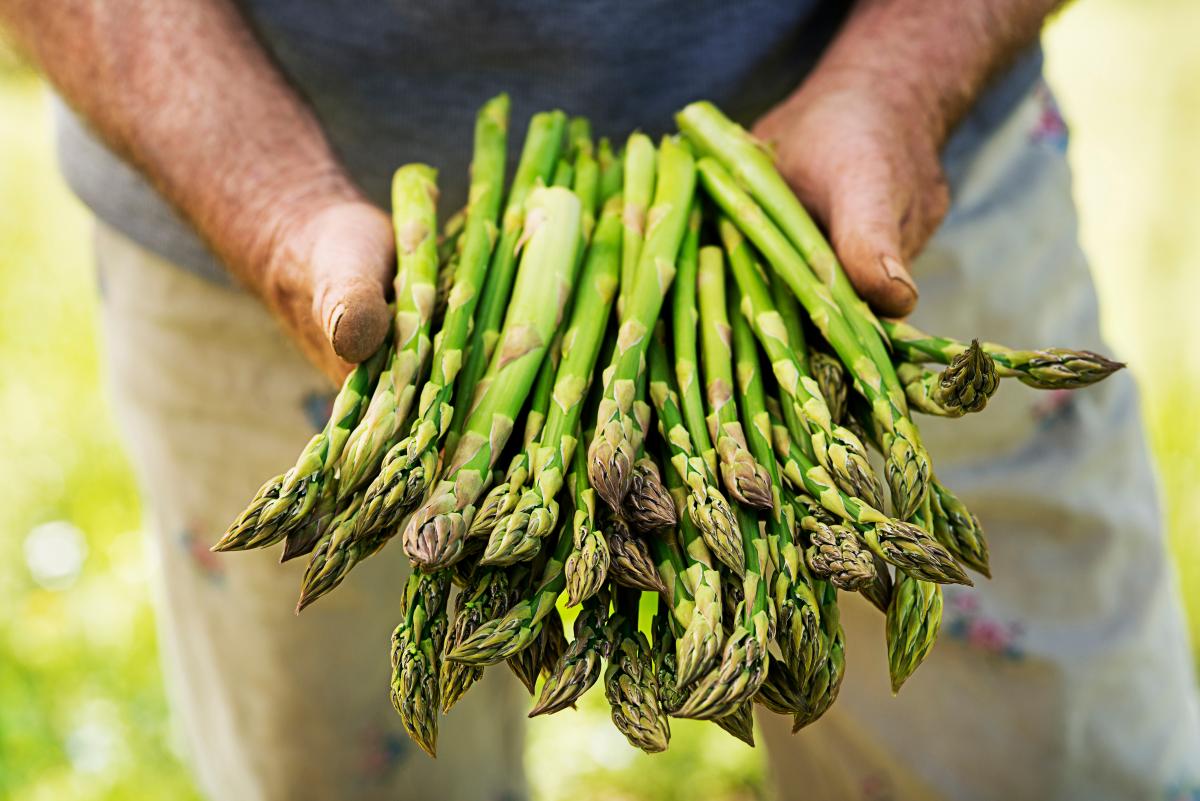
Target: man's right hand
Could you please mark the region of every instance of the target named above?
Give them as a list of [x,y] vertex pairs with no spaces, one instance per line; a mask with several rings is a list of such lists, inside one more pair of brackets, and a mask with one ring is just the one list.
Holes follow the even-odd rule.
[[265,267],[256,277],[260,284],[253,288],[310,360],[338,383],[354,363],[365,359],[375,351],[386,335],[392,317],[384,297],[395,269],[393,232],[388,214],[368,202],[340,200],[289,218],[274,230]]
[[390,317],[384,296],[393,270],[393,233],[387,214],[364,200],[327,142],[319,122],[265,53],[232,0],[0,0],[0,20],[22,48],[37,61],[62,95],[114,151],[136,166],[194,227],[238,281],[258,295],[306,355],[334,380],[341,381],[351,362],[368,357],[385,337]]

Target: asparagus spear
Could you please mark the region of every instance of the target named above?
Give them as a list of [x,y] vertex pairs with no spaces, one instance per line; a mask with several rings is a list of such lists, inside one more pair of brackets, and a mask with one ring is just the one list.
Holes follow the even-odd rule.
[[449,659],[471,665],[491,665],[507,659],[529,646],[539,634],[544,620],[554,610],[555,604],[565,585],[563,564],[572,543],[570,528],[564,525],[559,532],[554,551],[547,563],[537,586],[529,597],[515,604],[503,617],[483,622],[468,639],[458,645],[447,655]]
[[948,417],[957,417],[967,413],[982,411],[998,387],[998,381],[994,361],[985,353],[977,340],[973,340],[967,350],[957,355],[940,374],[911,363],[902,363],[897,366],[897,374],[903,385],[911,407],[926,413]]
[[633,290],[635,277],[647,227],[647,213],[654,196],[656,177],[656,151],[652,140],[644,134],[636,131],[628,138],[625,149],[622,223],[623,228],[618,311],[623,310],[628,301],[628,295]]
[[493,466],[511,432],[524,395],[528,392],[559,322],[571,290],[579,232],[580,201],[567,189],[539,188],[530,194],[525,230],[526,246],[503,331],[488,371],[476,389],[476,399],[445,473],[424,505],[412,515],[403,533],[405,551],[415,563],[428,567],[448,565],[460,555],[463,541]]
[[951,554],[958,561],[984,576],[990,578],[989,552],[982,528],[978,520],[957,497],[934,477],[931,481],[931,495],[932,529],[936,538]]
[[623,515],[633,528],[642,532],[652,532],[675,525],[678,521],[675,506],[663,483],[661,473],[656,462],[648,457],[642,457],[635,462],[632,475],[630,490],[624,502]]
[[[780,231],[716,160],[705,157],[698,165],[705,189],[745,236],[752,241],[768,260],[777,275],[788,284],[821,332],[853,375],[855,389],[870,402],[885,456],[885,472],[899,516],[906,518],[919,506],[927,491],[929,460],[915,426],[909,418],[904,394],[896,379],[896,392],[891,389],[890,380],[895,380],[890,361],[883,367],[864,347],[842,308]],[[885,372],[892,376],[885,380]]]
[[[334,401],[330,417],[323,430],[314,436],[303,450],[295,466],[285,474],[274,477],[260,488],[246,509],[242,512],[211,550],[219,552],[265,547],[280,541],[295,525],[283,525],[293,517],[284,513],[288,507],[277,505],[286,478],[289,486],[300,486],[304,492],[303,502],[308,502],[308,491],[314,485],[325,487],[332,467],[337,462],[345,442],[365,411],[371,391],[391,352],[392,333],[389,334],[376,353],[354,368],[346,378]],[[276,513],[265,521],[261,514],[270,508]]]
[[[466,352],[463,366],[455,381],[460,395],[469,397],[488,369],[504,318],[517,270],[517,245],[524,231],[529,197],[539,183],[550,182],[563,139],[566,117],[560,110],[536,114],[532,117],[501,220],[500,237],[493,251],[474,316],[469,348]],[[450,428],[446,435],[446,452],[454,453],[459,433],[466,425],[470,408],[468,404],[458,403],[455,407]]]
[[539,676],[552,670],[568,647],[565,635],[563,622],[557,608],[552,608],[542,622],[541,628],[533,643],[505,660],[509,668],[523,684],[531,696],[535,695],[536,686]]
[[697,285],[701,338],[701,358],[705,378],[708,431],[718,455],[723,484],[736,501],[753,507],[770,510],[772,506],[770,482],[765,470],[749,452],[734,397],[730,323],[726,308],[725,285],[725,263],[720,247],[708,246],[699,250]]
[[[984,342],[980,348],[993,359],[998,377],[1015,377],[1026,385],[1040,389],[1074,389],[1088,386],[1102,380],[1126,365],[1089,351],[1051,348],[1035,350],[1017,350],[993,343]],[[883,321],[883,327],[899,358],[911,362],[934,362],[948,365],[971,346],[948,338],[932,336],[921,331],[910,324],[896,321]]]
[[685,694],[677,688],[677,633],[682,631],[675,615],[668,607],[666,599],[660,596],[659,604],[652,622],[651,631],[651,643],[658,687],[659,704],[662,711],[668,715],[672,714],[684,700]]
[[605,693],[610,706],[613,723],[632,745],[648,753],[657,753],[666,749],[670,736],[669,721],[659,702],[659,689],[649,643],[637,628],[638,594],[623,588],[617,592],[617,612],[612,623],[613,643],[608,666],[605,672]]
[[845,640],[836,599],[836,590],[829,583],[817,582],[817,594],[821,610],[822,633],[824,658],[816,671],[802,689],[804,696],[804,707],[793,716],[793,733],[815,721],[826,712],[838,696],[845,671]]
[[354,495],[333,518],[316,543],[302,579],[300,596],[295,610],[298,614],[318,599],[338,586],[353,565],[373,552],[364,550],[373,544],[362,542],[344,547],[355,527],[361,509],[362,493]]
[[813,463],[795,443],[790,441],[784,428],[778,425],[775,429],[776,449],[784,460],[784,475],[797,492],[807,492],[829,511],[852,524],[873,554],[915,576],[939,583],[958,583],[970,585],[970,580],[942,545],[919,526],[890,518],[856,498],[852,498],[839,491],[823,468]]
[[609,515],[601,524],[605,534],[610,557],[608,576],[619,585],[633,589],[653,592],[666,593],[667,589],[663,584],[646,542],[631,532],[625,522],[614,515]]
[[[844,365],[837,359],[821,350],[809,348],[809,363],[812,374],[830,411],[832,420],[839,423],[845,419],[848,388]],[[778,282],[773,282],[772,289]]]
[[877,576],[873,555],[852,530],[834,519],[812,499],[806,497],[800,502],[804,507],[805,514],[800,518],[800,526],[808,534],[809,544],[805,554],[806,561],[813,573],[829,581],[840,590],[856,591],[872,583]]
[[395,174],[392,188],[398,268],[395,281],[395,347],[388,366],[380,378],[366,413],[347,441],[338,470],[337,498],[341,501],[362,488],[375,474],[386,451],[391,447],[408,417],[419,380],[431,351],[431,330],[436,291],[437,268],[436,171],[426,165],[414,164],[401,167]]
[[741,604],[742,617],[727,638],[720,665],[701,678],[686,700],[673,714],[677,717],[708,719],[721,718],[736,712],[737,708],[754,697],[766,676],[771,624],[768,608],[769,596],[765,579],[768,546],[755,517],[742,506],[738,506],[736,512],[744,543],[745,567],[742,586],[744,599]]
[[595,493],[588,482],[585,456],[581,449],[576,448],[572,460],[572,471],[568,479],[572,487],[575,509],[572,524],[573,548],[564,565],[568,598],[568,604],[574,606],[592,597],[601,590],[606,580],[611,558],[607,538],[598,523]]
[[624,159],[613,152],[610,140],[606,138],[601,138],[598,144],[596,157],[600,171],[599,192],[598,202],[603,205],[611,198],[621,193],[623,188],[624,174]]
[[811,675],[821,659],[820,616],[811,576],[807,574],[800,546],[796,537],[794,514],[791,504],[785,502],[777,460],[772,443],[772,429],[754,335],[745,316],[731,312],[733,345],[737,366],[739,401],[745,417],[745,429],[750,452],[766,467],[773,497],[772,511],[766,517],[765,525],[772,561],[776,567],[771,588],[776,616],[777,631],[776,638],[787,669],[804,679]]
[[658,412],[661,433],[670,446],[671,461],[689,490],[688,511],[714,555],[733,571],[740,573],[743,563],[742,544],[731,509],[716,485],[717,461],[715,451],[708,436],[699,381],[696,331],[700,323],[697,301],[700,214],[698,209],[693,211],[679,261],[679,278],[673,292],[673,329],[675,376],[678,382],[679,394],[674,393],[667,363],[665,344],[656,343],[651,349],[651,395]]
[[855,435],[843,426],[836,425],[819,386],[811,377],[798,354],[807,354],[803,341],[793,344],[790,334],[798,334],[801,330],[797,325],[789,333],[789,325],[772,299],[770,290],[744,238],[735,225],[723,218],[719,227],[729,258],[731,270],[742,294],[741,313],[749,322],[766,352],[787,408],[802,425],[804,435],[818,463],[826,469],[840,488],[849,495],[862,498],[875,507],[882,506],[878,483],[866,455],[865,448]]
[[556,498],[563,485],[564,475],[577,449],[576,433],[607,324],[617,283],[620,200],[616,199],[607,203],[586,258],[577,291],[582,302],[575,303],[562,343],[562,354],[545,425],[537,443],[529,449],[532,484],[519,497],[510,516],[493,529],[485,556],[488,562],[502,564],[530,557],[540,545],[540,540],[557,525],[559,510]]
[[893,587],[892,577],[886,562],[872,554],[875,562],[875,578],[870,582],[859,589],[860,594],[864,596],[873,606],[885,615],[890,604]]
[[567,188],[571,188],[574,180],[574,169],[568,157],[564,155],[558,159],[551,181],[550,185],[556,187]]
[[574,639],[548,675],[536,704],[530,712],[529,717],[556,712],[573,705],[600,677],[603,659],[607,658],[610,648],[610,641],[606,632],[609,602],[606,594],[592,595],[584,604],[574,623]]
[[900,571],[897,576],[887,611],[886,626],[889,672],[893,694],[897,692],[925,658],[935,642],[941,621],[943,602],[942,591],[939,585],[912,577]]
[[695,164],[687,146],[673,138],[664,138],[658,158],[659,174],[653,205],[648,214],[648,232],[641,252],[628,308],[623,310],[613,362],[605,373],[605,391],[597,416],[597,429],[589,450],[589,474],[592,485],[612,509],[619,510],[629,485],[631,470],[639,442],[640,429],[633,410],[638,375],[643,368],[646,347],[675,272],[675,258],[682,240],[695,187]]
[[[460,255],[455,266],[452,289],[440,330],[435,338],[429,379],[421,389],[417,415],[405,437],[388,451],[381,470],[367,489],[356,537],[391,536],[399,522],[421,499],[435,479],[439,448],[454,415],[453,392],[471,329],[472,320],[497,233],[497,221],[504,185],[509,107],[508,95],[501,94],[485,103],[476,117],[470,189]],[[531,169],[523,163],[526,174]]]
[[437,717],[441,702],[438,679],[439,645],[444,638],[446,628],[445,605],[449,587],[449,577],[446,571],[427,573],[414,571],[407,581],[401,609],[403,619],[393,633],[391,651],[392,665],[391,700],[409,736],[431,757],[435,757],[438,724]]
[[731,714],[713,720],[717,725],[730,734],[750,747],[754,747],[752,701],[748,700],[739,705]]
[[796,675],[791,666],[775,657],[770,657],[767,675],[754,699],[758,703],[775,713],[791,716],[805,709],[807,701],[804,691],[801,687],[803,680]]
[[[453,622],[447,633],[440,653],[445,655],[469,638],[480,625],[486,621],[503,616],[515,601],[513,589],[507,570],[497,569],[477,570],[472,580],[457,597]],[[443,657],[440,661],[440,680],[442,713],[448,713],[451,708],[482,675],[483,667],[453,661]]]
[[[930,463],[915,427],[909,418],[905,396],[894,370],[880,323],[855,291],[830,245],[774,166],[771,158],[755,141],[752,136],[709,103],[690,104],[676,116],[681,129],[707,155],[722,163],[750,192],[771,218],[762,220],[769,229],[770,247],[749,230],[745,231],[764,253],[778,245],[802,258],[791,261],[781,273],[854,376],[859,392],[867,391],[882,435],[882,445],[887,461],[887,475],[901,519],[911,516],[925,496]],[[827,291],[806,300],[797,282]],[[825,327],[841,329],[837,342],[832,339]],[[826,313],[836,313],[838,320],[826,319]],[[785,263],[770,259],[777,270]],[[856,359],[846,358],[852,351]]]
[[[526,423],[521,441],[522,449],[511,461],[502,481],[494,485],[484,496],[468,529],[468,537],[490,537],[494,529],[509,517],[515,509],[526,487],[530,472],[533,451],[541,434],[551,403],[559,360],[556,356],[562,342],[556,338],[549,351],[549,358],[543,360],[535,379],[528,408],[525,412]],[[484,561],[488,564],[499,564],[499,562]]]

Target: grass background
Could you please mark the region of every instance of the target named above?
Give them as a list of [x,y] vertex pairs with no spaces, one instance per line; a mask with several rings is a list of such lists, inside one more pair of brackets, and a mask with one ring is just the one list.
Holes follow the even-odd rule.
[[[0,46],[0,759],[0,797],[14,801],[85,801],[198,797],[172,743],[158,670],[136,491],[113,426],[101,379],[88,217],[55,173],[47,117],[47,97],[39,80]],[[1200,518],[1200,419],[1194,399],[1200,395],[1200,340],[1194,307],[1200,295],[1200,148],[1195,147],[1200,125],[1200,5],[1188,0],[1092,0],[1069,7],[1047,33],[1048,72],[1072,131],[1071,154],[1085,242],[1103,303],[1103,326],[1117,356],[1127,360],[1143,386],[1144,412],[1159,470],[1169,532],[1195,635],[1200,621],[1200,549],[1195,534]],[[529,744],[539,754],[533,784],[538,801],[597,798],[660,801],[694,797],[698,786],[709,799],[752,799],[764,795],[761,756],[720,733],[680,722],[669,754],[649,759],[629,749],[608,723],[601,699],[592,695],[579,711],[533,724]]]

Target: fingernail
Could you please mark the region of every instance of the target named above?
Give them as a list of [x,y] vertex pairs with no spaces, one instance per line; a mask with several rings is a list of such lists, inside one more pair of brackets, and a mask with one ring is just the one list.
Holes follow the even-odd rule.
[[884,271],[891,280],[903,284],[912,294],[916,298],[919,294],[918,289],[908,272],[900,262],[895,258],[891,256],[883,256],[880,261]]
[[334,342],[339,322],[346,312],[346,303],[338,303],[331,312],[326,327],[326,333],[331,343]]

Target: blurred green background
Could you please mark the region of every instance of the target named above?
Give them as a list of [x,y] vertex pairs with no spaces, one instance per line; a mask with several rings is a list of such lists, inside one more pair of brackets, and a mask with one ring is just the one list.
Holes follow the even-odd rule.
[[[116,433],[102,383],[88,215],[63,186],[53,163],[45,91],[39,79],[0,45],[0,781],[0,798],[18,801],[197,798],[173,745],[158,668],[136,490]],[[1105,331],[1116,354],[1129,362],[1144,391],[1144,412],[1158,463],[1169,529],[1195,635],[1200,627],[1200,494],[1193,489],[1200,480],[1200,328],[1194,322],[1200,290],[1200,149],[1196,145],[1200,124],[1200,5],[1191,0],[1091,0],[1073,5],[1054,21],[1047,34],[1048,72],[1072,131],[1071,151],[1085,247],[1091,255],[1103,304]],[[537,801],[599,798],[656,801],[701,797],[729,801],[762,797],[762,756],[718,732],[680,722],[669,753],[649,759],[627,747],[608,722],[602,699],[593,695],[579,710],[533,724],[529,746],[540,754],[534,778]]]

